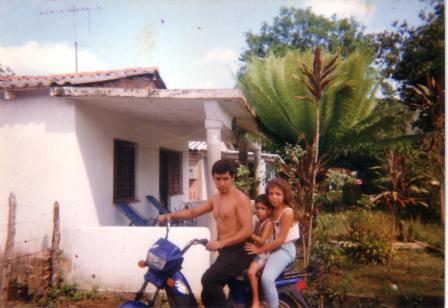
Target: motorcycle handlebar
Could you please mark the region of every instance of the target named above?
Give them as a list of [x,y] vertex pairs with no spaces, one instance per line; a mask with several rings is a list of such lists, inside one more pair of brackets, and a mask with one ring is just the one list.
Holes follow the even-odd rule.
[[193,239],[195,240],[191,240],[181,251],[182,256],[190,247],[196,244],[200,244],[204,246],[206,246],[208,242],[208,240],[206,239]]
[[197,241],[196,239],[197,243],[202,244],[204,246],[206,246],[208,244],[208,240],[206,239],[197,239]]

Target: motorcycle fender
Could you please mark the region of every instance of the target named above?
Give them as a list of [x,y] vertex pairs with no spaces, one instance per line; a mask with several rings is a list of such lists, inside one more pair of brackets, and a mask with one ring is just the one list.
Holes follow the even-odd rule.
[[180,272],[175,272],[171,277],[172,284],[171,286],[167,284],[166,290],[169,302],[171,307],[197,307],[197,303],[192,291],[185,276]]

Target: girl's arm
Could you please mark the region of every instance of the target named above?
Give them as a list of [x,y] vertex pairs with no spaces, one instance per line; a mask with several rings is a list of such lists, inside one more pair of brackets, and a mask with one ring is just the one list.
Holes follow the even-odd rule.
[[261,246],[265,243],[267,238],[271,236],[273,232],[273,222],[271,221],[267,221],[263,227],[260,236],[259,236],[254,233],[251,236],[251,240],[253,240],[257,246]]
[[279,233],[274,241],[265,244],[261,247],[257,247],[253,244],[246,244],[246,250],[251,254],[259,254],[277,249],[279,247],[283,244],[285,240],[289,230],[294,220],[294,215],[293,210],[289,210],[284,212],[280,220],[280,228]]

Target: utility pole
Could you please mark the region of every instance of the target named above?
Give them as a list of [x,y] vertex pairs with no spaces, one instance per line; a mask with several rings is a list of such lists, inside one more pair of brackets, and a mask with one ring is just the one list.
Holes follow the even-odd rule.
[[89,31],[90,33],[90,11],[92,10],[96,10],[103,9],[99,6],[93,7],[77,7],[73,4],[72,7],[68,9],[63,10],[63,9],[58,10],[40,11],[39,14],[42,15],[56,14],[63,13],[72,13],[73,19],[74,42],[75,58],[75,72],[78,73],[78,44],[77,40],[76,19],[76,13],[82,11],[87,11],[88,17],[88,21]]

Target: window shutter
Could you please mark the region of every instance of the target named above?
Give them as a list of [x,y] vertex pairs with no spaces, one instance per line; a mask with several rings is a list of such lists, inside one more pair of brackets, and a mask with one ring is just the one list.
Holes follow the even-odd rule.
[[114,140],[114,183],[113,198],[114,202],[125,200],[130,200],[135,199],[135,173],[136,151],[136,143],[120,140]]
[[177,152],[169,151],[167,157],[167,168],[168,190],[168,195],[174,195],[181,194],[182,192],[181,179],[182,175],[181,168],[181,153]]

